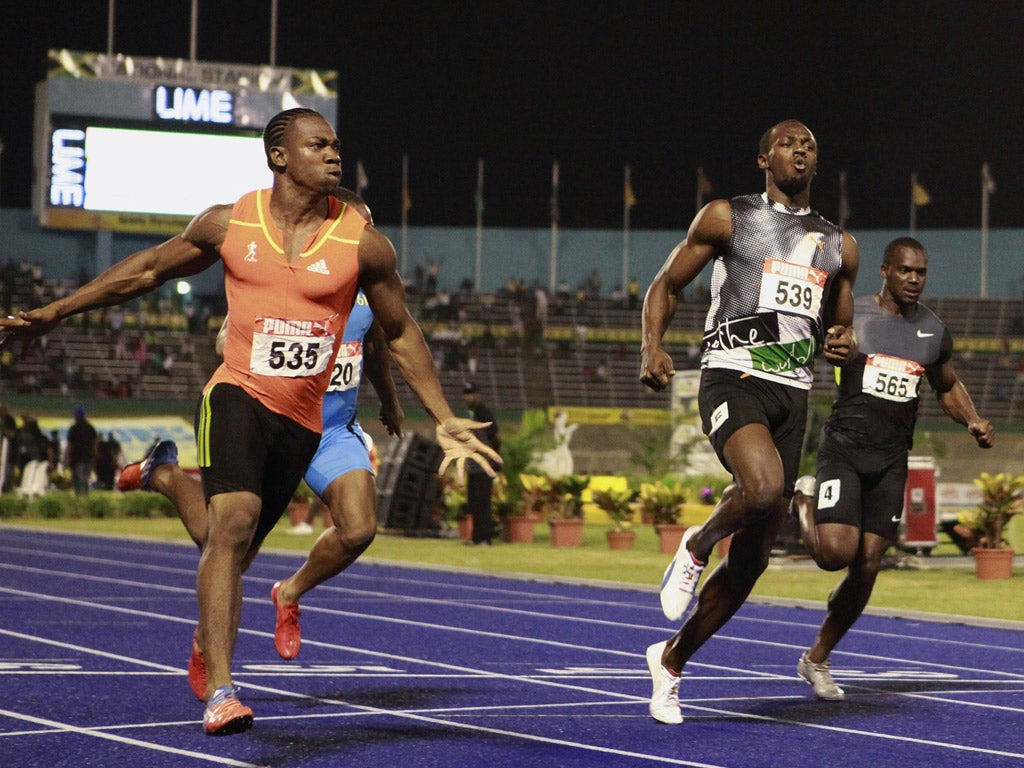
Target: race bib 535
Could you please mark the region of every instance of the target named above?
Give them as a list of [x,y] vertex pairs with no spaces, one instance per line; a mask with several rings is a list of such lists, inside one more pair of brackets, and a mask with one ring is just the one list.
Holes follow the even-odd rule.
[[329,332],[330,320],[320,321],[289,320],[277,318],[257,318],[255,322],[250,363],[250,370],[254,373],[267,376],[305,377],[318,375],[327,369],[333,352],[335,336]]

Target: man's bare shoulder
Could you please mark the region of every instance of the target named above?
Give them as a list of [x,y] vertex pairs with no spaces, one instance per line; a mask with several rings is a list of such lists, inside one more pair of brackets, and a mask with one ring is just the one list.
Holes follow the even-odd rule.
[[359,259],[361,271],[378,270],[391,270],[395,268],[397,259],[394,247],[390,240],[382,233],[369,223],[364,227],[359,244]]
[[195,216],[186,228],[182,235],[184,239],[198,246],[219,248],[223,243],[230,222],[233,205],[229,204],[217,204],[209,207]]
[[717,199],[710,202],[698,212],[691,225],[688,235],[688,239],[696,243],[726,247],[731,237],[732,226],[731,203],[726,199]]

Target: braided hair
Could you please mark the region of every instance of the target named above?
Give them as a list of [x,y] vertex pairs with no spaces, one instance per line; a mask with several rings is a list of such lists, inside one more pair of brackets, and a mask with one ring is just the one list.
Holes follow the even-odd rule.
[[312,109],[301,107],[297,107],[280,112],[270,119],[265,128],[263,134],[264,148],[268,166],[271,170],[276,172],[279,170],[272,161],[270,155],[272,147],[283,145],[285,132],[295,118],[310,116],[321,117],[320,113]]

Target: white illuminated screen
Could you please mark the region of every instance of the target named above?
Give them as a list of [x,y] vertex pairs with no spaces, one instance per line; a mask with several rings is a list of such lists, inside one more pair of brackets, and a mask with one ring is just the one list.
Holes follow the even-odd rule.
[[85,210],[116,211],[192,216],[214,204],[231,204],[248,191],[272,186],[272,174],[267,166],[261,137],[169,132],[99,127],[87,127],[86,134]]

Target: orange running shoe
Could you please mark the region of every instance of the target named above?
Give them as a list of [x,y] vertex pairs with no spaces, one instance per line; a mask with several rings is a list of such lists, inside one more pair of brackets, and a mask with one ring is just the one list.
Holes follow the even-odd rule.
[[204,655],[198,644],[198,626],[194,633],[191,653],[188,664],[188,682],[191,689],[197,699],[204,702],[206,695],[207,680]]
[[242,704],[237,697],[237,689],[232,686],[218,687],[207,703],[204,715],[204,730],[209,735],[228,735],[243,732],[251,728],[253,724],[253,711],[248,707]]
[[149,483],[152,472],[158,466],[169,463],[178,463],[178,452],[176,444],[172,441],[160,441],[142,461],[129,464],[122,469],[117,482],[117,489],[121,491],[142,490],[150,490]]
[[282,605],[279,601],[279,589],[282,582],[277,582],[272,587],[271,596],[276,612],[276,620],[274,636],[274,645],[280,656],[285,659],[293,659],[298,655],[301,644],[301,634],[299,624],[300,610],[298,604]]

